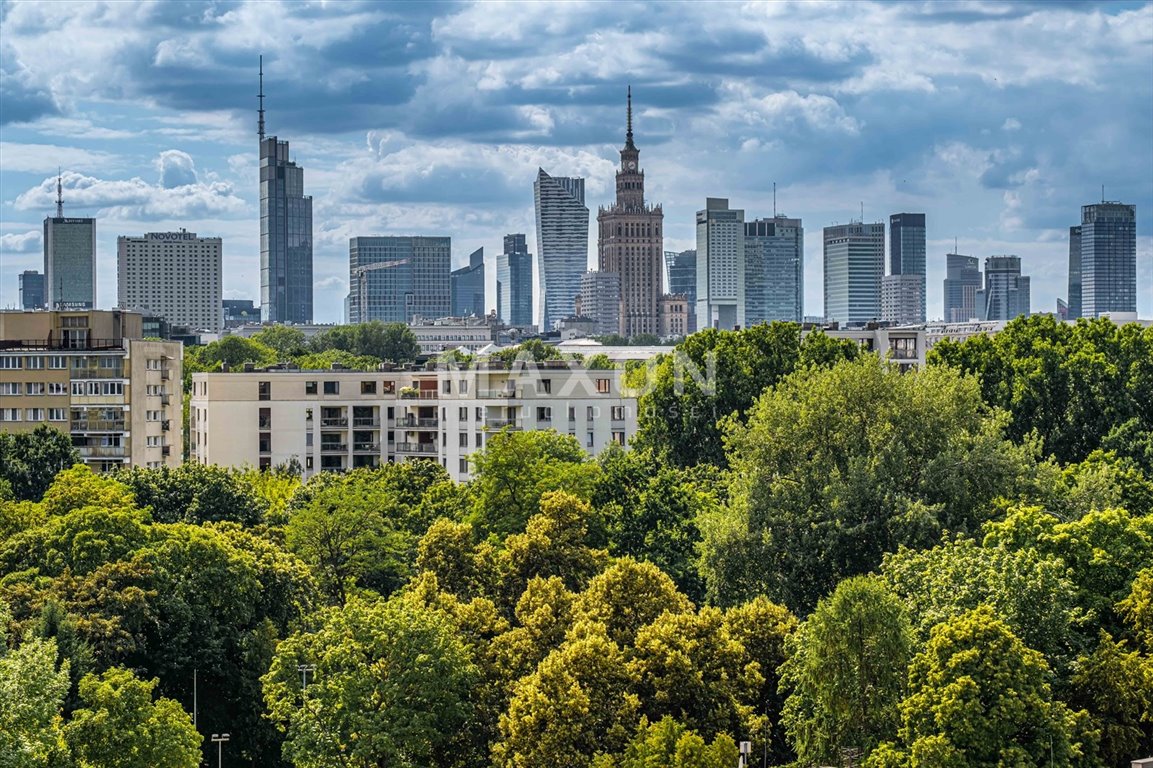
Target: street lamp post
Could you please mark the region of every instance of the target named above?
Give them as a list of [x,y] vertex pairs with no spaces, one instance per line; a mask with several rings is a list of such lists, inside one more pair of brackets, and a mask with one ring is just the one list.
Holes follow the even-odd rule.
[[222,749],[223,743],[230,740],[230,734],[225,733],[223,734],[212,734],[211,739],[212,742],[217,743],[218,747],[218,768],[221,768],[222,764]]
[[310,674],[315,677],[316,666],[313,664],[297,664],[297,670],[301,673],[302,679],[302,697],[307,685],[307,679]]

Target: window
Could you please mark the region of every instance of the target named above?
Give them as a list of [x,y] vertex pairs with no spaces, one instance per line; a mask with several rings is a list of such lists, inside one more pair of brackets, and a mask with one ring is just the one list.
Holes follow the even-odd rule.
[[258,416],[258,429],[271,429],[271,409],[267,407],[263,407],[259,409]]
[[123,382],[119,381],[107,381],[101,383],[101,394],[106,396],[115,395],[123,395]]
[[270,400],[270,394],[271,382],[267,381],[258,382],[258,399],[264,401]]
[[14,382],[0,382],[0,395],[21,395],[21,384]]
[[51,369],[65,369],[67,366],[67,357],[59,355],[55,355],[48,358],[48,367]]
[[394,381],[389,380],[382,382],[382,394],[393,394],[395,389],[395,385]]
[[589,448],[593,448],[595,443],[595,437],[594,432],[590,431],[587,434],[587,439],[586,446]]
[[622,431],[615,431],[611,433],[611,440],[619,445],[624,446],[625,444],[625,433]]
[[442,384],[442,392],[446,394],[451,394],[452,390],[452,383],[451,379],[445,379]]
[[459,460],[459,473],[468,473],[468,461],[467,457],[461,457]]
[[21,421],[22,411],[17,408],[0,408],[0,421],[15,422]]
[[611,411],[611,419],[615,421],[623,421],[625,418],[625,406],[612,406]]
[[82,381],[73,381],[71,384],[71,394],[74,396],[82,396],[85,394],[86,382]]
[[260,453],[271,453],[271,434],[268,432],[262,432],[258,434],[258,447]]
[[475,447],[479,449],[483,447],[483,433],[479,431],[475,433]]
[[339,394],[339,381],[325,381],[323,384],[323,394],[328,395],[335,395]]
[[312,448],[314,444],[314,434],[311,432],[306,432],[305,436],[306,442],[306,447]]
[[361,395],[372,394],[376,394],[377,390],[377,385],[375,381],[361,381]]
[[551,394],[551,379],[542,379],[540,383],[541,385],[541,391],[546,394]]
[[468,394],[468,386],[469,382],[466,380],[461,380],[459,386],[459,394]]
[[596,414],[597,408],[594,406],[587,406],[586,411],[586,420],[591,421],[596,418]]
[[596,389],[598,393],[606,394],[610,392],[610,379],[604,378],[598,378],[596,381]]
[[28,356],[26,363],[26,367],[31,370],[39,370],[44,368],[44,356]]
[[468,447],[468,432],[463,432],[459,434],[459,447],[464,448]]
[[308,395],[317,395],[317,381],[305,381],[305,393]]
[[468,415],[469,411],[468,407],[459,407],[459,420],[463,422],[468,422]]
[[7,369],[11,370],[18,369],[22,369],[23,358],[14,356],[4,356],[0,358],[0,369]]
[[48,395],[68,395],[68,388],[65,382],[48,382]]
[[475,420],[479,422],[483,420],[484,416],[483,407],[476,407],[475,412]]
[[57,422],[67,421],[67,417],[66,410],[62,408],[50,408],[48,411],[48,420],[51,421],[59,421]]
[[26,394],[29,396],[37,396],[45,394],[45,384],[42,382],[28,382],[26,385]]
[[568,419],[570,422],[576,420],[576,408],[571,405],[568,409]]
[[551,422],[551,407],[537,407],[537,422]]
[[307,456],[305,460],[305,469],[313,469],[314,461],[312,456]]
[[33,422],[45,420],[45,409],[41,408],[27,408],[25,415],[26,421]]

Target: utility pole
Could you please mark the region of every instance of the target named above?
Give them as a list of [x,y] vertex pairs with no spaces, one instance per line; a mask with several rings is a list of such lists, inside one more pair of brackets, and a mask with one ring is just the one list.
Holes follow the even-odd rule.
[[217,743],[218,747],[218,768],[222,768],[222,747],[224,743],[230,740],[230,734],[226,733],[222,734],[212,734],[211,739],[212,742]]

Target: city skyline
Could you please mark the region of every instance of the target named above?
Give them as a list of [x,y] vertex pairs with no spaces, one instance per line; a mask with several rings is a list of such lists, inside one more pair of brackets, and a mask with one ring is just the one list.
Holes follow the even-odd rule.
[[[347,242],[352,235],[452,236],[454,268],[479,246],[496,253],[506,232],[534,233],[531,184],[537,168],[587,179],[587,207],[610,204],[620,142],[620,94],[631,81],[648,170],[648,196],[665,204],[665,249],[678,252],[695,245],[694,214],[710,196],[727,197],[751,219],[773,215],[771,186],[777,181],[779,212],[816,229],[863,215],[868,222],[908,209],[927,215],[928,317],[941,317],[946,252],[1020,255],[1032,279],[1033,311],[1053,311],[1056,297],[1067,298],[1068,234],[1082,207],[1103,197],[1137,206],[1138,314],[1153,316],[1153,119],[1148,31],[1153,15],[1150,3],[987,3],[960,6],[864,3],[833,9],[819,4],[667,5],[656,15],[652,35],[635,29],[635,7],[573,3],[558,14],[546,6],[520,5],[516,24],[506,29],[485,6],[395,6],[242,4],[219,9],[178,5],[18,4],[5,6],[3,149],[0,160],[0,306],[17,305],[19,272],[42,268],[40,222],[52,212],[57,166],[62,166],[68,212],[97,219],[97,304],[114,302],[116,236],[184,227],[228,242],[224,296],[259,300],[259,192],[256,186],[256,63],[263,52],[268,133],[290,140],[315,202],[315,320],[339,322],[348,289]],[[805,314],[822,314],[821,242],[813,236],[805,244]],[[913,43],[895,41],[909,24],[919,31]],[[495,270],[491,269],[486,304],[495,307]],[[317,30],[305,46],[291,42],[303,30]],[[1071,90],[1085,108],[1068,111]]]

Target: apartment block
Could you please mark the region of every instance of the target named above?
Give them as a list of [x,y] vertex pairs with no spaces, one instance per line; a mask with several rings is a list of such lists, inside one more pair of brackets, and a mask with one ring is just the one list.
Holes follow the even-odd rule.
[[178,342],[144,341],[142,315],[130,312],[90,310],[25,312],[0,310],[0,431],[30,431],[43,422],[68,433],[86,465],[101,472],[127,466],[154,467],[179,465],[183,453],[181,419],[182,345]]
[[491,361],[465,367],[383,369],[376,371],[266,369],[194,374],[190,410],[190,449],[193,460],[209,465],[271,467],[296,459],[307,478],[321,471],[338,471],[417,459],[437,460],[458,481],[470,479],[469,457],[499,430],[553,430],[574,436],[591,456],[614,442],[627,446],[637,430],[637,398],[624,390],[620,370],[588,370],[574,362]]

